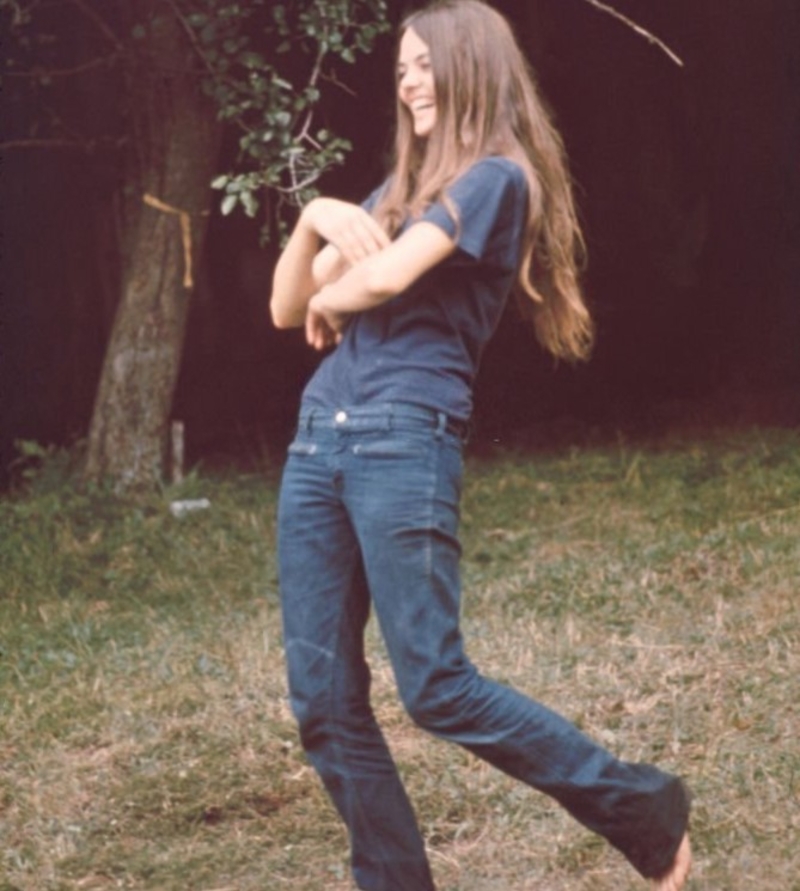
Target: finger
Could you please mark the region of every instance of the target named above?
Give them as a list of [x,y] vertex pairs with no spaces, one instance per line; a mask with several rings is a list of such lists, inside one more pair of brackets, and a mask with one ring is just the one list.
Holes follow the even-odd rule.
[[363,238],[358,232],[348,231],[341,234],[340,239],[336,245],[347,262],[352,266],[367,258],[370,254],[376,251],[370,247],[370,240]]
[[317,337],[316,348],[319,350],[323,350],[329,345],[330,337],[330,331],[324,319],[320,319],[317,329]]
[[317,327],[315,334],[314,348],[318,351],[324,350],[327,344],[327,332],[321,327]]
[[309,309],[306,318],[306,340],[309,345],[316,350],[321,351],[333,345],[335,341],[336,334],[334,325],[328,317],[321,313],[313,309]]
[[313,311],[309,311],[306,316],[305,329],[306,341],[312,348],[319,349],[319,315]]
[[329,328],[326,328],[324,332],[323,339],[323,343],[322,348],[325,349],[329,348],[333,346],[337,343],[337,336],[335,332]]
[[391,243],[387,234],[372,217],[366,215],[362,221],[362,225],[359,229],[359,236],[362,247],[369,256],[382,250]]
[[340,233],[337,246],[347,261],[354,264],[384,249],[390,242],[389,237],[373,218],[364,212]]
[[350,261],[357,261],[386,246],[391,240],[378,223],[364,208],[344,202],[332,201],[322,201],[317,206],[326,212],[317,215],[317,228],[320,234],[340,248]]
[[367,237],[374,249],[380,250],[387,246],[390,242],[390,238],[383,228],[378,223],[376,219],[364,211],[362,219],[363,224],[367,233]]

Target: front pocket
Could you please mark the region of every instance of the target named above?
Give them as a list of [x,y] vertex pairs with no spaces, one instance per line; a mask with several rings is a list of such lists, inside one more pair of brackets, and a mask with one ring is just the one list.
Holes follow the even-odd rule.
[[317,444],[309,442],[301,441],[296,440],[289,445],[288,450],[288,455],[303,456],[309,456],[314,455],[317,451]]

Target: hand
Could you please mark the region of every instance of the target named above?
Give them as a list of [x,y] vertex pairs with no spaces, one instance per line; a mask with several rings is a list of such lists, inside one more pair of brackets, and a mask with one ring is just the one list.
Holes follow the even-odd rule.
[[339,343],[342,337],[342,333],[348,321],[348,315],[321,308],[314,304],[314,298],[312,298],[307,311],[305,322],[306,342],[315,349],[323,350]]
[[306,225],[331,244],[335,246],[348,264],[353,265],[378,252],[390,244],[390,239],[374,218],[366,211],[358,205],[329,198],[316,198],[303,211],[302,219]]

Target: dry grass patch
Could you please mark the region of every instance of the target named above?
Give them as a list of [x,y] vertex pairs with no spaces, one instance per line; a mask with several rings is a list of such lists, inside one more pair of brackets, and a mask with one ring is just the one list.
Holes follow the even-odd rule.
[[[131,504],[79,491],[50,470],[26,495],[0,504],[0,891],[174,891],[351,891],[344,834],[298,746],[285,695],[273,547],[274,479],[197,477],[179,494],[208,496],[213,509],[179,521],[169,515],[164,497]],[[694,792],[695,889],[799,891],[800,719],[798,713],[800,665],[800,451],[796,435],[778,432],[645,450],[574,451],[563,455],[506,454],[470,463],[464,501],[464,626],[471,655],[484,671],[557,708],[624,758],[653,760],[686,776]],[[644,887],[620,857],[571,821],[559,808],[452,746],[430,739],[411,725],[397,701],[390,669],[374,625],[369,628],[376,708],[417,807],[441,891],[617,891]]]

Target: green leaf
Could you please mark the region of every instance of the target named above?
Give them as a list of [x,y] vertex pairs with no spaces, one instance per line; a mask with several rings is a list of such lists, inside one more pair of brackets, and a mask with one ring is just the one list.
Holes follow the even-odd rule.
[[15,442],[15,447],[20,456],[26,458],[45,458],[48,454],[48,449],[37,442],[33,440],[27,440],[17,439]]
[[251,191],[244,191],[241,195],[241,199],[246,215],[251,218],[255,217],[258,210],[259,204],[258,200]]
[[247,51],[242,53],[239,59],[240,63],[244,66],[251,69],[261,69],[265,67],[265,62],[263,57],[259,53],[252,51]]
[[238,202],[239,198],[238,194],[227,194],[221,204],[221,213],[225,216],[229,215],[233,210]]
[[[221,212],[227,216],[240,204],[249,217],[258,213],[261,190],[290,186],[289,165],[292,158],[302,181],[315,181],[324,173],[345,161],[351,145],[325,126],[317,134],[318,147],[297,144],[299,123],[317,103],[324,102],[329,88],[326,80],[308,84],[313,58],[326,51],[352,65],[359,54],[369,52],[377,35],[387,30],[387,4],[382,0],[259,0],[191,0],[190,25],[196,28],[204,57],[210,69],[202,87],[216,103],[219,120],[232,123],[238,130],[238,156],[235,171],[216,176],[211,185],[221,192]],[[279,226],[291,207],[309,200],[314,187],[278,197],[270,207],[270,225]]]

